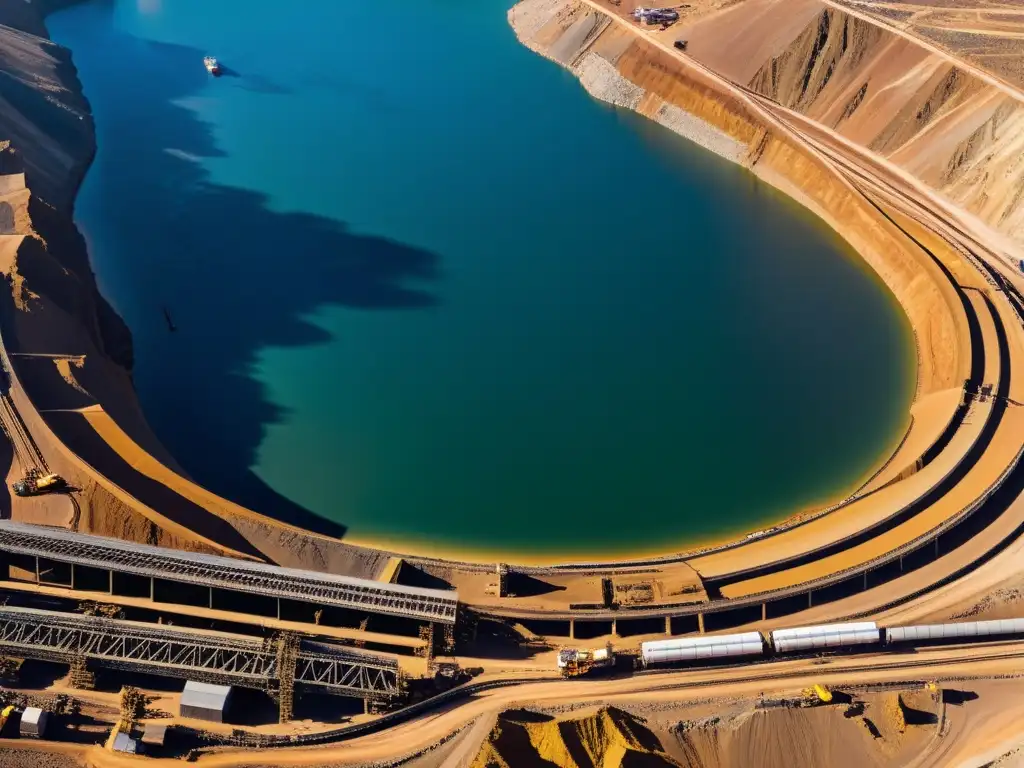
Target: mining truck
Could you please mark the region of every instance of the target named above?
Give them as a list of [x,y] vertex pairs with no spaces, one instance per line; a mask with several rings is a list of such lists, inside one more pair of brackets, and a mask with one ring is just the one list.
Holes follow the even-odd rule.
[[37,472],[29,472],[24,478],[13,483],[12,488],[15,494],[19,496],[29,496],[38,495],[63,489],[66,485],[65,481],[59,475],[51,473],[43,475]]
[[559,651],[557,666],[563,677],[576,677],[598,669],[605,669],[615,666],[615,656],[611,644],[595,650],[567,648]]
[[654,25],[658,24],[669,25],[679,20],[679,13],[673,9],[661,8],[653,8],[637,7],[633,13],[634,19],[639,22],[649,25]]

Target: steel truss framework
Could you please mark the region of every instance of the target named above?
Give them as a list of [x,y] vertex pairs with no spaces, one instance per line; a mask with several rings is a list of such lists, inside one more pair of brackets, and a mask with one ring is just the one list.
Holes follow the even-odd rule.
[[148,577],[242,591],[257,595],[294,600],[441,623],[455,623],[458,600],[456,592],[402,586],[305,570],[292,569],[218,556],[186,552],[127,542],[116,539],[75,533],[65,530],[3,520],[0,524],[0,552],[34,556],[62,562]]
[[[0,653],[16,657],[68,663],[78,657],[105,668],[159,675],[266,690],[276,688],[278,681],[278,659],[276,643],[221,633],[190,631],[178,627],[156,626],[90,616],[81,616],[21,608],[0,608]],[[315,651],[299,650],[293,682],[335,694],[368,698],[387,698],[399,695],[399,671],[397,663],[385,658],[339,650],[327,654],[320,643]]]

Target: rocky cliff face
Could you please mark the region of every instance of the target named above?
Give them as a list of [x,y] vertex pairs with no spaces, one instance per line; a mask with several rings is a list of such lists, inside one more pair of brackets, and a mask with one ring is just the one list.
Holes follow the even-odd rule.
[[95,152],[95,139],[91,115],[68,51],[46,39],[41,13],[48,7],[22,2],[8,2],[0,5],[0,156],[0,177],[21,174],[30,195],[11,207],[18,209],[17,224],[2,235],[25,235],[14,269],[18,290],[16,300],[23,312],[51,301],[73,317],[86,330],[93,345],[127,372],[132,362],[130,333],[98,292],[84,243],[72,220],[74,197]]
[[[14,517],[142,541],[209,551],[217,549],[170,532],[121,500],[64,450],[36,408],[71,409],[102,405],[156,455],[174,466],[149,429],[139,409],[131,381],[132,348],[129,330],[98,291],[84,240],[73,222],[73,199],[95,153],[95,138],[90,111],[68,51],[48,40],[42,14],[68,3],[55,0],[44,5],[19,0],[0,3],[0,268],[9,290],[0,292],[0,320],[5,354],[28,353],[38,356],[7,358],[25,389],[7,389],[48,465],[81,491],[76,498],[54,497],[15,511]],[[16,451],[2,465],[10,480],[26,472],[29,462]],[[4,506],[10,506],[9,496],[3,492]]]
[[[140,409],[131,379],[132,347],[129,329],[98,292],[84,240],[72,221],[74,198],[96,150],[91,114],[69,52],[46,38],[44,14],[75,0],[0,0],[0,270],[10,290],[0,292],[1,352],[15,379],[8,392],[49,470],[60,473],[78,493],[34,499],[31,504],[15,505],[0,484],[0,512],[28,522],[67,525],[73,529],[175,548],[262,557],[291,566],[317,568],[370,577],[388,560],[386,555],[306,532],[253,513],[192,484],[153,434]],[[0,440],[0,475],[21,476],[32,464]]]
[[[766,59],[745,86],[809,117],[898,165],[997,231],[1024,243],[1024,101],[910,38],[903,37],[868,20],[824,7],[794,39]],[[720,59],[714,62],[727,75],[739,74],[737,68]],[[1016,57],[1024,60],[1024,47]]]
[[[890,161],[1019,246],[1024,247],[1024,98],[1015,88],[1024,81],[1024,47],[1018,44],[1024,29],[1024,11],[975,14],[968,20],[956,9],[927,9],[928,1],[900,11],[899,4],[844,0],[841,5],[813,0],[701,0],[682,6],[682,19],[669,30],[654,32],[651,39],[667,44],[686,39],[686,55],[735,84],[766,97]],[[529,19],[520,34],[527,44],[577,71],[586,84],[593,57],[602,57],[629,85],[651,84],[646,88],[742,142],[750,139],[743,111],[719,97],[702,96],[698,76],[621,24],[605,25],[607,16],[576,0],[527,0],[511,11],[512,21]],[[657,118],[660,113],[635,93],[628,100],[607,99]],[[579,16],[595,16],[590,23],[596,34],[579,36]],[[623,14],[629,8],[609,6],[609,13]],[[970,21],[969,32],[954,27]]]

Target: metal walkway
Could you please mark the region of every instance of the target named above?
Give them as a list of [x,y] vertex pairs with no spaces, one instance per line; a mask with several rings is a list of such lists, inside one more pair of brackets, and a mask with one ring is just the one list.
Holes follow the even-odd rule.
[[127,542],[117,539],[74,533],[67,530],[2,520],[0,524],[0,552],[40,557],[55,561],[147,577],[240,591],[261,596],[287,599],[421,620],[452,624],[456,621],[457,592],[403,586],[312,571],[292,569],[224,557],[187,552]]
[[[276,643],[221,633],[30,609],[5,607],[0,609],[0,653],[15,657],[68,663],[83,656],[88,663],[105,668],[265,690],[278,687],[278,648]],[[352,652],[317,644],[314,649],[298,648],[293,682],[334,694],[378,699],[399,695],[399,670],[397,662],[383,657]]]

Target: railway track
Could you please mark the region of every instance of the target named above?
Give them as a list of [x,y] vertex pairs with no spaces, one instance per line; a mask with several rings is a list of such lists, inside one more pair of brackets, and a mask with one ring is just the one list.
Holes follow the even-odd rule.
[[[827,666],[823,663],[819,671],[821,675],[859,674],[907,669],[935,667],[946,667],[1006,660],[1024,658],[1024,649],[1008,652],[958,658],[926,659],[911,661],[905,660],[869,665]],[[711,687],[740,683],[775,681],[805,677],[810,672],[806,669],[801,669],[762,675],[753,675],[742,677],[731,677],[726,680],[717,681],[688,681],[647,688],[643,690],[658,691],[681,690],[690,688]],[[931,676],[939,680],[964,679],[956,676]],[[777,663],[778,659],[751,663],[751,665]],[[729,667],[717,667],[716,669],[736,668],[749,665],[733,665]],[[652,670],[637,672],[637,675],[652,674]],[[909,678],[906,682],[919,682]],[[894,651],[892,655],[904,655]]]
[[8,393],[4,393],[0,398],[0,424],[7,435],[13,447],[15,455],[25,473],[34,470],[44,474],[48,473],[49,469],[43,456],[29,434]]

